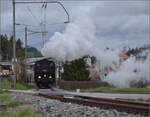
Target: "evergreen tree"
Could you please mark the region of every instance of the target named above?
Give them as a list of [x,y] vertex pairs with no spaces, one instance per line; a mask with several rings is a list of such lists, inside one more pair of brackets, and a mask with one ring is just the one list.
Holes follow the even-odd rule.
[[8,52],[9,48],[8,49],[9,46],[8,39],[7,35],[1,35],[0,40],[1,38],[1,48],[2,56],[2,60],[8,60],[9,54],[8,56]]
[[80,58],[75,60],[74,60],[69,63],[68,62],[64,64],[64,73],[62,73],[62,79],[68,81],[86,81],[90,80],[89,75],[89,69],[88,71],[87,66],[84,60],[84,58]]
[[22,47],[22,43],[20,39],[18,39],[16,43],[16,44],[17,58],[20,59],[24,59],[25,55],[24,48]]

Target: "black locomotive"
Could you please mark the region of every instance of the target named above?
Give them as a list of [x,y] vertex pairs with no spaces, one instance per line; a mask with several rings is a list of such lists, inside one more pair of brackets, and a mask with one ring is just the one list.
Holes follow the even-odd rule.
[[53,86],[55,82],[55,64],[52,60],[45,59],[35,62],[34,69],[34,76],[36,85],[40,88],[51,88],[52,84]]

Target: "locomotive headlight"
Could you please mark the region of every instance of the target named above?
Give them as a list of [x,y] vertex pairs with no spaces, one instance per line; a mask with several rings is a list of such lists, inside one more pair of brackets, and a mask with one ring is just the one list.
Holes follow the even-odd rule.
[[42,76],[38,76],[39,80],[41,77]]
[[44,77],[46,77],[46,74],[44,74]]
[[49,77],[50,78],[52,78],[51,74]]

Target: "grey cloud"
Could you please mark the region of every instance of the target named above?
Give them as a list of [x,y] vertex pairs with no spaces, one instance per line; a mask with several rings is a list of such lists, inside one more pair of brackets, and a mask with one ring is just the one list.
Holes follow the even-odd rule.
[[[145,43],[148,38],[148,34],[149,26],[147,25],[148,21],[148,3],[150,3],[146,1],[140,2],[107,2],[99,2],[97,1],[93,2],[87,1],[89,2],[63,2],[64,5],[68,11],[70,15],[71,21],[72,21],[77,17],[79,16],[82,7],[92,19],[97,29],[97,36],[111,41],[107,43],[111,43],[110,42],[116,40],[115,42],[117,43],[118,40],[126,40],[125,44],[131,41],[128,41],[134,38],[141,40],[140,39],[145,37],[144,41]],[[30,8],[39,21],[41,21],[41,5],[16,5],[16,21],[17,23],[21,23],[35,25],[39,25],[38,23],[28,10],[28,6]],[[66,20],[66,15],[59,5],[53,4],[49,4],[47,10],[47,22],[50,24],[62,22]],[[12,10],[11,1],[9,2],[5,3],[3,7],[2,8],[2,24],[1,28],[3,33],[7,33],[12,34]],[[63,32],[63,31],[66,26],[66,24],[59,24],[55,25],[47,25],[47,29],[49,32],[47,35],[47,41],[54,33],[55,32]],[[41,48],[40,44],[42,43],[41,36],[42,35],[34,35],[29,37],[30,40],[29,43],[30,44]],[[17,26],[17,37],[21,37],[24,38],[24,27],[21,27]],[[29,27],[30,29],[39,31],[42,29],[39,27]],[[39,40],[35,42],[34,38]]]

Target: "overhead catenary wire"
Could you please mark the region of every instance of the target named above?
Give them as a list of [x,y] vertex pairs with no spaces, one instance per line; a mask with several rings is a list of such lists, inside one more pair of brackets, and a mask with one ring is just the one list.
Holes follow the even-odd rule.
[[44,3],[50,3],[59,4],[64,10],[67,15],[67,17],[68,21],[65,23],[69,23],[70,19],[68,11],[66,9],[60,1],[45,1],[47,2],[40,1],[42,2],[38,1],[37,2],[33,1],[29,2],[25,1],[26,2],[14,2],[17,4],[36,4],[34,3],[38,4],[41,3],[39,4]]
[[[42,32],[42,40],[43,40],[43,46],[45,42],[45,35],[47,34],[45,32],[46,32],[46,29],[45,29],[44,25],[47,25],[45,24],[45,20],[44,20],[45,16],[43,16],[43,10],[41,9],[41,21],[36,16],[36,15],[34,15],[34,14],[29,6],[26,7],[30,14],[36,21],[39,24],[39,26],[28,25],[24,24],[25,26],[31,26],[31,27],[41,27],[41,32]],[[42,4],[42,8],[45,8],[45,4]],[[43,17],[44,17],[44,18]]]
[[[43,42],[43,44],[45,44],[46,32],[47,34],[46,29],[47,21],[46,23],[47,11],[47,3],[52,3],[59,4],[64,10],[67,15],[67,19],[68,19],[66,22],[62,22],[64,23],[69,23],[70,18],[69,20],[69,15],[67,11],[63,5],[63,4],[58,1],[50,1],[44,0],[46,1],[41,0],[41,3],[39,0],[38,2],[32,1],[29,2],[25,1],[18,1],[17,3],[17,1],[14,3],[19,4],[30,4],[37,3],[35,4],[39,3],[39,4],[43,3],[41,9],[42,7],[41,12],[41,23],[39,20],[33,13],[31,9],[28,7],[27,8],[27,9],[35,20],[38,22],[41,27],[42,36]],[[61,24],[62,23],[57,23],[57,24]],[[55,24],[51,24],[49,25],[53,25]],[[44,15],[43,13],[44,11]]]
[[56,22],[49,24],[48,22],[47,25],[58,25],[56,24],[60,25],[58,24],[64,24],[65,20],[64,22]]
[[29,6],[26,7],[28,11],[29,11],[31,15],[38,23],[39,25],[41,23],[38,19],[33,13]]
[[21,23],[16,23],[16,25],[21,25],[31,27],[40,27],[40,25],[34,25]]

